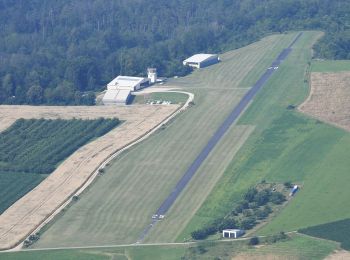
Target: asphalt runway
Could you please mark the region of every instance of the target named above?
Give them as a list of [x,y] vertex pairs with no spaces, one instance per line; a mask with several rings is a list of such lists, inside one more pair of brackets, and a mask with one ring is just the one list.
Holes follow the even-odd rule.
[[156,223],[159,220],[164,216],[194,175],[198,169],[223,136],[233,123],[237,120],[249,103],[277,69],[280,64],[286,59],[292,50],[293,46],[301,36],[303,32],[300,32],[290,45],[280,53],[278,57],[275,59],[271,65],[259,79],[254,85],[245,95],[233,110],[223,123],[214,134],[207,144],[182,177],[173,190],[161,205],[154,215],[152,222],[143,232],[140,236],[137,242],[138,243],[142,242],[151,229]]

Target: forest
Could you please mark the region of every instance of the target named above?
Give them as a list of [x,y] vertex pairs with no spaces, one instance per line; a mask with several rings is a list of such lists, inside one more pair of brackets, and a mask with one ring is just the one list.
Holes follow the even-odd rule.
[[271,33],[282,33],[286,31],[307,29],[325,31],[325,36],[315,45],[315,56],[319,58],[334,59],[350,59],[350,2],[346,0],[208,0],[86,0],[82,1],[74,0],[0,0],[0,104],[95,105],[95,92],[101,90],[111,79],[120,74],[138,76],[144,76],[148,66],[156,67],[161,76],[181,76],[191,72],[180,63],[185,58],[197,52],[218,52],[241,47]]

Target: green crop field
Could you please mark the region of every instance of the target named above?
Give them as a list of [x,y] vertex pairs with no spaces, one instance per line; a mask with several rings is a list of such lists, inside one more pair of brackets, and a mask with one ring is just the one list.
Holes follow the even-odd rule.
[[155,259],[164,260],[197,259],[231,259],[235,256],[246,257],[242,259],[256,259],[257,256],[261,257],[265,256],[269,259],[280,259],[287,257],[295,259],[321,260],[337,248],[337,244],[332,242],[312,238],[307,236],[293,235],[290,239],[261,247],[251,247],[247,245],[247,241],[230,241],[204,242],[193,244],[159,245],[142,245],[136,246],[80,249],[47,250],[33,251],[28,251],[4,253],[0,253],[0,260],[4,259],[9,260],[42,260],[46,259],[55,260],[70,260],[74,259],[95,260],[105,260],[109,259],[118,260],[151,260]]
[[[297,33],[270,36],[258,42],[241,49],[235,50],[221,55],[222,62],[204,69],[196,71],[187,77],[171,80],[168,85],[180,87],[195,94],[195,105],[181,114],[165,128],[120,156],[106,169],[106,173],[93,184],[83,195],[80,200],[73,205],[44,232],[35,247],[45,247],[116,244],[135,243],[138,237],[146,226],[150,224],[151,217],[219,126],[244,94],[267,68],[283,48],[289,45]],[[179,234],[205,199],[222,175],[237,151],[255,127],[248,124],[238,126],[233,126],[199,170],[194,178],[162,222],[154,228],[146,241],[174,241]],[[162,233],[162,237],[157,236]]]
[[66,158],[76,150],[91,140],[104,134],[116,126],[120,122],[116,119],[80,120],[55,120],[33,119],[29,120],[19,119],[8,129],[0,133],[0,214],[17,200],[31,190],[56,168],[59,163]]
[[349,71],[350,69],[350,61],[348,60],[316,60],[318,61],[313,61],[311,64],[311,72],[334,72]]
[[346,220],[342,220],[324,224],[310,227],[303,229],[299,230],[299,232],[308,235],[312,236],[336,241],[341,243],[341,247],[346,250],[350,250],[350,219],[344,219]]
[[305,80],[307,75],[307,67],[311,57],[311,47],[319,33],[305,33],[295,46],[293,51],[286,61],[279,69],[240,120],[239,124],[255,125],[256,129],[227,169],[224,175],[211,194],[179,237],[178,242],[189,237],[189,233],[218,217],[223,216],[228,206],[240,200],[243,192],[249,187],[263,180],[270,182],[280,182],[291,181],[301,185],[301,190],[282,212],[267,225],[261,229],[260,234],[269,234],[284,230],[291,231],[308,226],[346,218],[350,217],[349,202],[350,190],[346,187],[350,180],[348,172],[350,165],[347,150],[350,145],[350,134],[344,131],[309,118],[292,109],[286,109],[290,105],[298,105],[305,99],[308,93],[308,86]]

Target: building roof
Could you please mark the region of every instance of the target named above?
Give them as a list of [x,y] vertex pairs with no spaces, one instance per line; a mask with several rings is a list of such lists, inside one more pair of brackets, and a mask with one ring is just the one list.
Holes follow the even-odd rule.
[[146,78],[138,77],[122,76],[118,76],[109,83],[107,84],[107,88],[110,89],[115,89],[121,87],[128,87],[133,88],[137,85],[144,82]]
[[104,95],[103,100],[103,102],[110,103],[122,103],[126,104],[128,98],[130,94],[131,90],[127,89],[108,89]]
[[186,62],[190,62],[199,63],[211,58],[216,58],[217,56],[217,54],[196,54],[190,57],[183,61]]
[[224,229],[223,232],[239,232],[244,230],[236,229]]

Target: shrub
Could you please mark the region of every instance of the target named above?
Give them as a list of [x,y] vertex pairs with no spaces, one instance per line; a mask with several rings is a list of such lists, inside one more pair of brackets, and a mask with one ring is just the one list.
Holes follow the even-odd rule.
[[217,232],[217,228],[216,227],[212,225],[213,226],[205,227],[205,228],[194,231],[191,233],[191,237],[196,240],[202,240],[206,238],[210,235],[212,235],[216,233]]
[[254,227],[256,223],[256,221],[255,217],[251,216],[249,217],[248,217],[244,219],[240,222],[239,226],[241,229],[248,230]]
[[269,202],[269,199],[271,192],[267,190],[263,190],[255,194],[254,199],[255,202],[260,206],[264,205]]
[[225,229],[232,229],[237,228],[237,224],[235,219],[231,218],[226,218],[228,219],[223,219],[219,225],[216,227],[218,227],[217,230],[221,231]]
[[279,241],[284,240],[288,238],[288,237],[283,231],[279,233],[271,236],[267,238],[267,242],[270,243],[275,243]]
[[253,245],[258,245],[260,241],[259,242],[259,238],[255,236],[256,237],[253,237],[249,240],[248,245],[255,246]]
[[284,195],[282,193],[278,192],[274,192],[270,197],[270,201],[275,204],[282,204],[285,200],[286,202],[286,199]]
[[291,182],[289,181],[285,182],[284,181],[284,186],[287,188],[292,188],[293,186]]
[[256,217],[261,220],[266,218],[269,214],[269,213],[262,209],[257,209],[255,212]]
[[244,196],[244,200],[248,201],[246,202],[251,202],[253,201],[255,196],[258,192],[256,188],[253,187],[249,189]]

